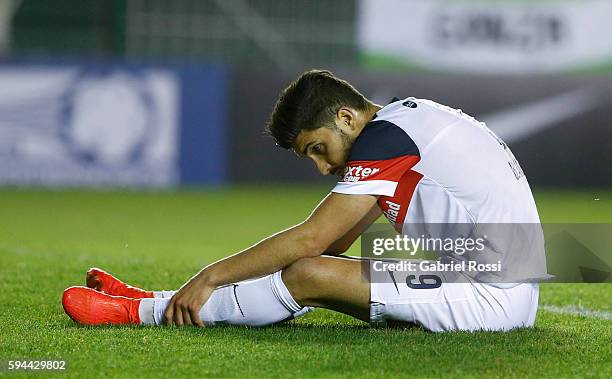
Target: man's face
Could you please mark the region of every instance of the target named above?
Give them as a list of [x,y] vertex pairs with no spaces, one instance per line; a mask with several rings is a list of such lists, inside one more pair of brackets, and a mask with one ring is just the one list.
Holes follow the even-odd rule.
[[302,130],[297,136],[294,148],[295,152],[300,156],[312,159],[320,172],[324,175],[332,174],[335,175],[342,175],[348,156],[351,147],[355,137],[348,133],[340,127],[337,126],[333,128],[323,127],[312,130]]

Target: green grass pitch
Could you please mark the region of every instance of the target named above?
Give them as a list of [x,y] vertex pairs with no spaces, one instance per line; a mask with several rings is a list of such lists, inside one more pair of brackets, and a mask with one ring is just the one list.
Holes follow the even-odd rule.
[[[274,186],[250,186],[201,191],[149,192],[44,191],[5,189],[0,191],[0,359],[66,359],[70,376],[203,377],[387,377],[479,376],[494,377],[612,377],[612,285],[592,284],[543,284],[541,292],[541,306],[535,328],[504,333],[487,332],[434,334],[418,329],[372,329],[363,323],[330,311],[318,310],[298,320],[282,325],[259,329],[238,327],[186,328],[80,327],[64,314],[60,301],[62,290],[71,285],[84,285],[85,271],[91,266],[98,266],[133,284],[149,289],[175,289],[205,264],[241,249],[274,232],[303,220],[328,189],[320,187]],[[612,222],[612,192],[591,190],[577,191],[538,190],[535,194],[543,222]],[[581,314],[571,314],[572,309],[587,309]]]

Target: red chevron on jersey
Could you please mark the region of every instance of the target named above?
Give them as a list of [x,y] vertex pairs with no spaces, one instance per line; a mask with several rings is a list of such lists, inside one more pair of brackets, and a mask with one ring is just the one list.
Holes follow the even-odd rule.
[[398,182],[402,175],[419,161],[419,156],[406,155],[395,158],[383,160],[363,161],[352,161],[348,162],[345,168],[343,178],[339,181],[344,183],[375,180],[382,180]]

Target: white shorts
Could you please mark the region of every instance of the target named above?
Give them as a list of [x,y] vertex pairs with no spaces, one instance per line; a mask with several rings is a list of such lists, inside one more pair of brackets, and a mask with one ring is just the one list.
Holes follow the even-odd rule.
[[[468,331],[486,330],[491,331],[505,331],[515,328],[533,326],[535,320],[538,304],[539,288],[537,283],[520,283],[510,288],[501,288],[488,284],[475,282],[463,283],[449,283],[425,280],[424,283],[434,283],[434,285],[408,286],[406,281],[407,273],[395,272],[394,281],[374,282],[370,283],[371,295],[370,321],[373,326],[384,325],[390,320],[413,323],[435,332],[463,330]],[[428,276],[433,273],[423,273]]]

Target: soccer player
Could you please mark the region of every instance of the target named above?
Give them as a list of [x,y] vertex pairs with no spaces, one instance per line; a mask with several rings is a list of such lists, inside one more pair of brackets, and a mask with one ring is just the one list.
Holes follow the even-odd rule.
[[[421,224],[484,225],[488,223],[539,224],[538,213],[526,178],[508,147],[482,123],[460,111],[426,100],[412,98],[396,99],[383,106],[372,103],[347,82],[327,71],[312,70],[302,74],[281,93],[266,129],[279,146],[312,160],[321,174],[339,175],[339,182],[303,222],[264,239],[253,246],[205,267],[176,291],[146,291],[129,286],[102,270],[92,268],[87,275],[87,287],[70,287],[64,293],[62,305],[70,317],[82,324],[211,325],[220,323],[256,326],[270,325],[300,316],[316,306],[341,312],[376,325],[383,325],[390,320],[417,324],[430,331],[473,330],[506,330],[533,325],[537,309],[539,273],[533,272],[517,277],[494,276],[500,283],[465,273],[457,273],[463,280],[454,282],[444,273],[419,272],[401,273],[387,272],[389,280],[371,280],[362,268],[363,261],[341,256],[366,229],[383,214],[400,233],[407,233],[412,226]],[[490,240],[488,245],[502,264],[520,262],[521,268],[541,264],[543,259],[543,240],[529,237],[519,251],[513,247],[521,234]],[[457,253],[445,252],[448,259],[462,258]]]

